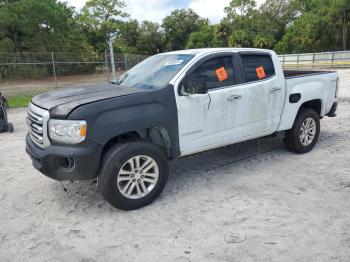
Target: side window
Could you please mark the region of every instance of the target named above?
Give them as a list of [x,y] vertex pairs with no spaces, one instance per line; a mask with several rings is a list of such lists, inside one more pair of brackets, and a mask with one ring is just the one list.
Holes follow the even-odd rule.
[[233,85],[235,82],[232,61],[232,56],[224,56],[222,57],[218,57],[210,59],[204,62],[191,73],[189,75],[189,81],[202,81],[206,83],[208,89],[218,88]]
[[251,82],[265,79],[275,75],[275,71],[273,63],[271,57],[268,55],[241,55],[246,82]]

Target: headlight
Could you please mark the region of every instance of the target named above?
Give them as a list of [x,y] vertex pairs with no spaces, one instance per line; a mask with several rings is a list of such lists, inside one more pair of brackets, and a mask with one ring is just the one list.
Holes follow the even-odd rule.
[[53,119],[49,120],[49,135],[52,140],[58,142],[70,144],[74,144],[82,142],[85,139],[87,131],[87,126],[85,121],[63,120],[58,120]]

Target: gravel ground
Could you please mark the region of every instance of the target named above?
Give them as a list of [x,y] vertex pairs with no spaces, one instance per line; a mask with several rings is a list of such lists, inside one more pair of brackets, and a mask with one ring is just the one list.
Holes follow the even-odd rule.
[[60,183],[45,177],[35,170],[24,150],[25,123],[25,109],[10,110],[10,118],[16,129],[14,134],[0,134],[0,261],[240,261],[349,261],[350,253],[350,71],[339,71],[342,86],[340,107],[336,118],[327,118],[322,121],[320,141],[311,153],[298,155],[286,151],[280,138],[255,140],[187,157],[172,164],[172,173],[163,194],[151,205],[137,211],[125,212],[113,208],[102,198],[93,182],[63,182],[68,192],[64,192]]

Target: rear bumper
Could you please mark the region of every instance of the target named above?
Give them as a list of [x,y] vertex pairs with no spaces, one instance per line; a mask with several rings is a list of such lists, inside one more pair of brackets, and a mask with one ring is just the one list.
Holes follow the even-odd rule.
[[339,103],[335,102],[332,107],[330,111],[327,115],[329,117],[334,117],[336,116],[337,106],[338,108],[338,104]]
[[101,151],[101,147],[97,144],[90,141],[86,141],[80,146],[64,146],[52,145],[44,149],[37,147],[32,141],[29,135],[26,136],[26,151],[32,160],[33,166],[39,171],[50,178],[61,181],[66,180],[83,180],[96,178],[99,167]]

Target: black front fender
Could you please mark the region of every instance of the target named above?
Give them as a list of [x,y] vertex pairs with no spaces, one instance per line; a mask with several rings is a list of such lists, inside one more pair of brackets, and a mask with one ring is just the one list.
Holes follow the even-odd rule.
[[83,120],[87,121],[87,137],[90,139],[103,146],[114,137],[130,132],[136,132],[142,136],[146,136],[146,129],[154,127],[161,127],[165,128],[169,135],[171,142],[171,158],[173,159],[180,155],[179,144],[177,110],[173,86],[170,85],[165,88],[158,90],[112,98],[83,105],[77,108],[69,114],[68,119]]

